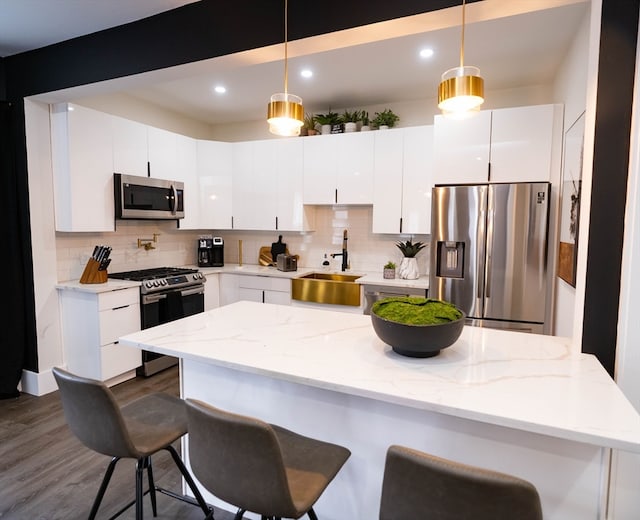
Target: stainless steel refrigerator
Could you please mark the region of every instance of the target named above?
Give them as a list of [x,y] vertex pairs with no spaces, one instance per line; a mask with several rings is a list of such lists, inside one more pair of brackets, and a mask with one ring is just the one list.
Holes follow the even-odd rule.
[[433,187],[430,279],[429,296],[452,302],[465,312],[471,325],[541,333],[545,331],[545,308],[547,297],[547,257],[550,183],[530,183],[438,186]]

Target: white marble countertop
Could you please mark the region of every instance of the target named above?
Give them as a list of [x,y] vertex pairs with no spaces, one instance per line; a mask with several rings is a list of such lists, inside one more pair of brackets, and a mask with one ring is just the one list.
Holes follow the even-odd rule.
[[[236,274],[254,276],[263,276],[292,279],[313,272],[323,272],[323,270],[302,267],[295,271],[286,272],[280,271],[275,267],[247,264],[240,266],[236,264],[230,264],[223,267],[199,267],[191,265],[182,267],[198,269],[204,274]],[[428,276],[422,276],[416,280],[392,279],[384,279],[381,272],[355,271],[348,271],[347,274],[360,275],[356,282],[362,285],[383,285],[391,287],[399,287],[428,289],[429,283]],[[56,288],[94,293],[107,292],[132,287],[139,286],[140,282],[122,280],[108,279],[106,283],[96,284],[82,284],[77,280],[64,281],[56,283]],[[327,271],[339,273],[341,271]]]
[[375,335],[369,316],[313,309],[246,302],[240,302],[119,338],[120,344],[312,386],[501,426],[607,447],[640,452],[640,416],[593,355],[572,353],[570,339],[466,326],[458,341],[434,358],[419,359],[404,357],[394,352]]

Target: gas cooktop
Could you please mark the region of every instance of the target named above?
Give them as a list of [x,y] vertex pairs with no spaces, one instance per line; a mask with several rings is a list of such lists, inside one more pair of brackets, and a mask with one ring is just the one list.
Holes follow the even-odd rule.
[[196,269],[164,267],[154,268],[108,274],[109,278],[142,282],[141,287],[141,294],[157,293],[162,291],[166,291],[180,289],[196,285],[202,285],[205,280],[204,275]]
[[141,281],[150,280],[185,274],[198,273],[197,269],[166,267],[160,267],[156,268],[152,268],[115,273],[109,273],[107,277],[111,278],[124,280]]

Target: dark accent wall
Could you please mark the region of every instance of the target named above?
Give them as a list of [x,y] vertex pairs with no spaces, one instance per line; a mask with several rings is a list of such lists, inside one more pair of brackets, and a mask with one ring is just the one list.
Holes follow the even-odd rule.
[[591,203],[582,346],[583,352],[595,354],[610,374],[614,376],[620,289],[620,281],[629,160],[631,121],[638,28],[639,2],[635,0],[617,2],[603,1],[595,135]]
[[[239,0],[223,7],[214,0],[202,0],[174,10],[122,26],[40,49],[5,58],[6,97],[21,107],[23,97],[173,66],[282,42],[283,32],[283,0]],[[612,375],[615,352],[620,273],[620,253],[624,230],[622,217],[624,213],[631,110],[638,13],[638,0],[622,0],[618,2],[603,1],[601,48],[601,69],[599,74],[590,243],[588,255],[583,351],[595,353]],[[319,2],[291,2],[289,9],[289,39],[292,40],[459,5],[461,0],[405,0],[398,2],[383,0],[323,0]],[[16,174],[28,201],[24,123],[13,120],[16,139]],[[29,222],[28,207],[19,206],[17,222]],[[33,301],[33,284],[29,285],[29,274],[25,273],[25,289]],[[28,346],[28,358],[36,362],[36,342]]]

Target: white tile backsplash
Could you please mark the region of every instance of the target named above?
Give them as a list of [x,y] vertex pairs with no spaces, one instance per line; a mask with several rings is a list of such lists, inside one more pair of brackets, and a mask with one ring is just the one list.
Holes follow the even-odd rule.
[[[382,271],[383,265],[390,260],[399,264],[402,256],[394,242],[411,238],[416,241],[429,242],[430,237],[426,235],[375,234],[371,232],[372,220],[372,206],[317,206],[316,211],[316,224],[314,232],[242,231],[222,231],[212,230],[192,231],[178,230],[174,221],[157,221],[125,220],[117,222],[117,231],[112,233],[56,233],[58,281],[78,279],[95,245],[112,246],[110,272],[124,271],[154,267],[192,265],[196,263],[197,238],[201,235],[206,234],[223,237],[225,244],[224,263],[234,264],[239,262],[239,241],[242,240],[243,264],[257,264],[260,248],[278,240],[278,234],[282,235],[290,253],[299,255],[299,267],[321,268],[324,254],[341,253],[344,228],[348,230],[348,249],[351,271]],[[428,273],[429,248],[424,248],[417,257],[421,276]],[[154,249],[147,251],[136,246],[138,238],[151,239],[154,232],[159,234]],[[329,256],[333,268],[340,269],[341,257],[333,259]]]

